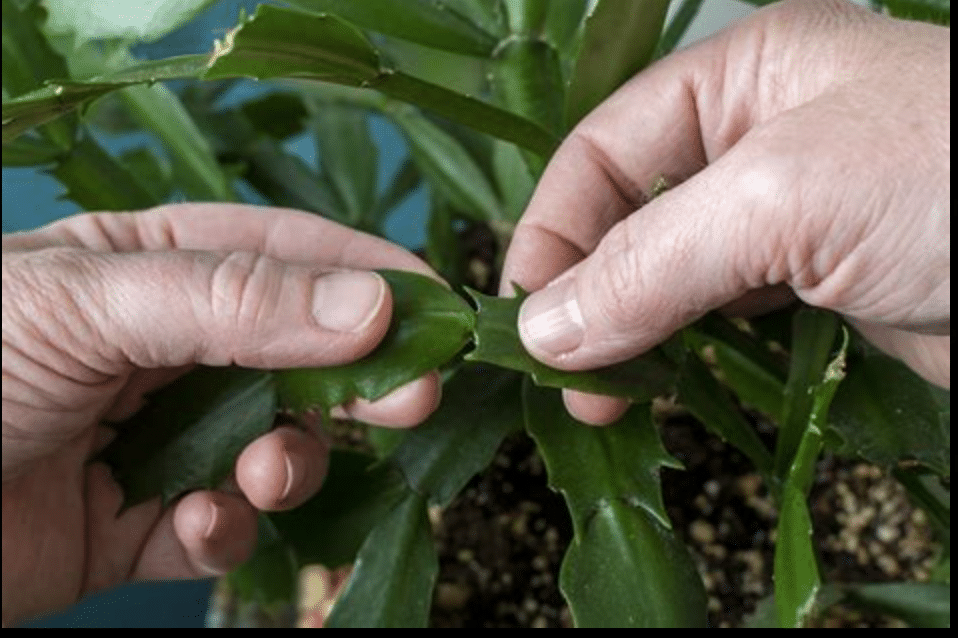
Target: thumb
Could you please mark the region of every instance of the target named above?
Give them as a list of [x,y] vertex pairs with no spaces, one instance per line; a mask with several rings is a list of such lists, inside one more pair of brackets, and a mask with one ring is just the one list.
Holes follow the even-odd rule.
[[766,197],[735,196],[729,193],[756,193],[760,175],[742,176],[738,183],[752,183],[749,189],[719,188],[720,175],[713,167],[697,174],[683,184],[663,194],[612,227],[591,254],[541,290],[533,293],[524,301],[519,314],[519,333],[524,345],[536,358],[553,367],[570,370],[596,368],[632,358],[666,340],[672,333],[711,310],[738,299],[752,288],[761,288],[774,282],[768,279],[770,255],[776,254],[774,233],[759,233],[745,225],[745,220],[756,220],[755,209],[770,203]]
[[65,308],[71,313],[60,325],[66,326],[72,339],[64,339],[76,359],[100,371],[116,374],[132,365],[147,368],[183,366],[191,363],[269,368],[335,365],[355,360],[372,350],[386,333],[391,319],[391,294],[388,286],[378,274],[362,271],[339,271],[288,263],[252,252],[167,251],[107,254],[71,249],[60,249],[32,255],[56,255],[45,278],[61,282],[55,289],[69,298],[53,302],[61,319]]

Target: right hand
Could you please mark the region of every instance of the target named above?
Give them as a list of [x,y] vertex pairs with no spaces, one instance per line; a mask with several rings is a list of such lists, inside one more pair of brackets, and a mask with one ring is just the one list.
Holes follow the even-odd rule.
[[[659,344],[677,330],[711,310],[765,311],[799,298],[812,305],[839,312],[867,338],[937,385],[950,385],[950,29],[883,17],[846,2],[780,2],[710,39],[655,63],[623,86],[576,127],[555,154],[515,232],[504,266],[502,293],[507,295],[513,281],[534,292],[522,305],[519,332],[529,352],[548,365],[567,370],[590,369],[629,359]],[[614,421],[626,407],[623,400],[566,391],[566,406],[581,421],[598,424]],[[646,204],[651,187],[662,176],[675,187]]]

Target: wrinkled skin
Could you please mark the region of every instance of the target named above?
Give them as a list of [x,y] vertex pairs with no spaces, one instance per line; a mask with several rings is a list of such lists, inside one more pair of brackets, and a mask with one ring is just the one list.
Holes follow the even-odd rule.
[[[406,250],[306,213],[228,204],[181,204],[139,213],[79,215],[36,231],[3,236],[3,268],[3,621],[5,625],[72,604],[90,593],[132,580],[201,578],[226,572],[243,562],[255,546],[257,510],[290,510],[314,495],[325,478],[329,446],[317,427],[309,432],[282,426],[250,443],[237,460],[234,476],[218,491],[195,491],[163,511],[158,499],[132,508],[115,519],[122,493],[105,465],[84,463],[111,439],[101,422],[129,418],[143,403],[143,395],[171,381],[196,365],[238,365],[256,368],[315,367],[350,362],[373,350],[385,333],[391,318],[391,293],[380,276],[363,271],[378,268],[406,269],[434,276],[425,264]],[[439,404],[438,374],[431,373],[374,403],[359,401],[337,408],[335,415],[404,428],[424,420]]]
[[[504,267],[502,294],[508,294],[510,280],[535,291],[522,306],[518,329],[526,347],[544,363],[570,371],[598,367],[637,356],[712,309],[748,315],[782,306],[796,299],[841,313],[865,337],[937,385],[950,386],[950,29],[884,17],[843,1],[795,2],[771,5],[712,38],[663,59],[633,78],[579,123],[552,158],[516,230]],[[581,420],[598,425],[616,420],[626,406],[620,399],[565,392],[566,407]],[[650,191],[662,176],[674,187],[647,203]]]

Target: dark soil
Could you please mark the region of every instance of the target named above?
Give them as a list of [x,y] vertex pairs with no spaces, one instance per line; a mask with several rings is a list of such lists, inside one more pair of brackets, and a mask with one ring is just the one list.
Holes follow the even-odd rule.
[[[437,531],[440,553],[440,576],[430,625],[437,627],[569,627],[571,618],[557,586],[557,576],[572,527],[562,497],[549,489],[542,463],[528,438],[518,435],[506,441],[491,467],[472,481],[462,495],[438,520]],[[771,591],[776,511],[763,483],[743,454],[710,435],[692,418],[673,408],[661,431],[666,448],[686,466],[684,471],[663,469],[662,485],[669,516],[689,547],[707,588],[709,620],[712,627],[737,627]],[[873,466],[826,456],[821,462],[810,500],[826,581],[852,582],[927,579],[936,552],[923,512],[913,509],[898,484]],[[896,620],[837,607],[816,622],[820,626],[857,627],[902,626]],[[772,426],[754,418],[758,431],[769,440]]]

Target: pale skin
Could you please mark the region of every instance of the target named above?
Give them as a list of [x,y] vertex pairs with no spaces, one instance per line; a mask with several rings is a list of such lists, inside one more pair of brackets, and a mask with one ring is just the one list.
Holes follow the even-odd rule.
[[[632,79],[581,121],[552,158],[515,232],[505,260],[502,294],[511,280],[534,292],[520,308],[519,331],[526,348],[544,363],[567,370],[587,369],[622,361],[646,351],[713,308],[747,315],[780,307],[795,300],[839,312],[868,339],[938,386],[950,387],[950,29],[879,16],[844,1],[794,2],[771,5],[714,37],[661,60]],[[627,406],[623,400],[565,391],[566,406],[579,420],[596,425],[614,422]],[[646,203],[663,176],[672,188]]]
[[[256,512],[296,508],[318,491],[326,474],[329,445],[320,428],[280,427],[250,443],[237,460],[234,475],[218,490],[192,492],[164,511],[157,498],[116,516],[122,493],[104,464],[85,464],[112,436],[101,423],[126,419],[142,406],[145,394],[166,384],[198,364],[270,369],[335,365],[359,359],[378,344],[389,325],[393,301],[387,284],[370,270],[390,267],[436,276],[420,259],[396,245],[302,212],[225,204],[178,204],[138,213],[79,215],[35,231],[3,236],[3,621],[6,625],[70,605],[87,595],[128,581],[199,578],[222,574],[244,562],[256,542]],[[335,409],[333,414],[391,427],[409,427],[422,421],[438,406],[440,386],[437,373],[430,373],[375,402],[357,400]]]

